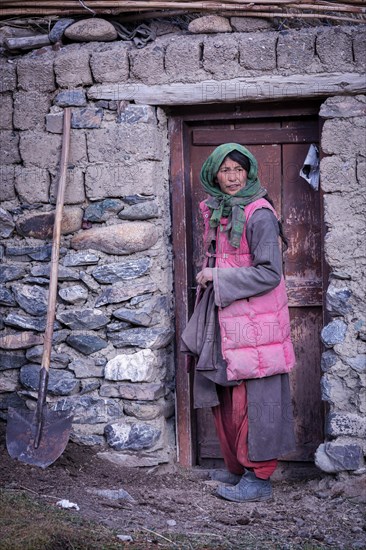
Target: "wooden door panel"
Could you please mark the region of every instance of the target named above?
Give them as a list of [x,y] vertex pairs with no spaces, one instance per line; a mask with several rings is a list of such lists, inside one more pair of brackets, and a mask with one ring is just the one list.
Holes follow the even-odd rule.
[[290,374],[291,388],[297,447],[296,451],[282,458],[286,460],[293,460],[306,461],[311,460],[318,445],[323,439],[323,413],[320,386],[320,358],[321,352],[319,342],[319,336],[322,326],[322,312],[320,307],[290,307],[291,331],[297,363],[295,368]]

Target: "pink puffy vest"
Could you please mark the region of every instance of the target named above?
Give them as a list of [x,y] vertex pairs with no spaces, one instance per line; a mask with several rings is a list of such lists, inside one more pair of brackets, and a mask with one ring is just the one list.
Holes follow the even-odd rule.
[[[227,374],[228,380],[235,380],[268,377],[272,375],[290,372],[295,364],[295,357],[290,335],[290,323],[287,297],[284,279],[282,276],[279,285],[264,295],[235,301],[227,307],[220,308],[218,313],[221,333],[222,354],[227,364]],[[247,240],[245,226],[239,248],[233,248],[228,239],[228,232],[216,230],[216,267],[251,267],[252,259]],[[203,200],[200,204],[200,209],[203,215],[205,224],[205,250],[207,250],[212,237],[212,230],[209,225],[211,211]],[[247,222],[257,209],[268,208],[277,216],[272,206],[264,199],[260,199],[244,207]],[[203,266],[207,267],[208,257]],[[225,223],[226,219],[221,220]]]

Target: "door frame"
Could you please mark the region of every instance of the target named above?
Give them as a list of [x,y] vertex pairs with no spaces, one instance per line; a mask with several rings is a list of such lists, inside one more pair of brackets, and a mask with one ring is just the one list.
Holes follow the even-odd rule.
[[[170,175],[172,215],[172,232],[174,268],[175,319],[176,349],[176,416],[177,462],[184,467],[191,467],[197,464],[196,420],[193,408],[192,389],[193,376],[189,371],[189,359],[179,351],[180,337],[188,321],[189,306],[192,305],[193,293],[189,291],[194,287],[187,261],[192,253],[189,249],[191,241],[190,236],[191,229],[186,223],[189,204],[189,169],[185,161],[188,151],[187,137],[190,125],[201,121],[240,120],[265,117],[272,113],[276,116],[308,116],[312,114],[319,115],[319,109],[324,98],[314,100],[309,100],[247,104],[207,105],[171,108],[168,112],[168,126],[171,156],[170,167]],[[325,276],[327,272],[323,251],[324,233],[321,242],[323,271],[323,302],[325,297],[326,283]],[[321,217],[323,207],[322,194],[320,189]],[[323,315],[326,310],[323,303]]]

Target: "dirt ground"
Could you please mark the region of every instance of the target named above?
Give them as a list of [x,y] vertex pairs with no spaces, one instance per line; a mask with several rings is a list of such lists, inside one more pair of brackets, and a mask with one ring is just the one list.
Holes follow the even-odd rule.
[[[115,530],[118,534],[135,538],[144,533],[147,540],[157,547],[174,548],[243,548],[288,550],[298,548],[310,550],[319,548],[366,549],[366,489],[365,476],[332,476],[319,474],[313,479],[291,481],[280,479],[274,482],[274,495],[273,500],[261,503],[237,504],[218,499],[214,494],[217,483],[209,480],[209,471],[197,467],[187,470],[174,466],[163,466],[151,469],[135,469],[116,466],[98,458],[94,450],[70,442],[62,456],[52,465],[44,470],[12,460],[6,451],[5,438],[5,424],[0,423],[0,484],[5,491],[25,491],[32,497],[40,499],[50,507],[55,507],[57,501],[67,499],[80,507],[80,511],[70,510],[68,514],[81,516]],[[134,500],[113,500],[93,494],[94,489],[125,489]],[[173,542],[178,534],[186,535],[183,543]],[[130,543],[121,542],[121,548],[128,548]]]

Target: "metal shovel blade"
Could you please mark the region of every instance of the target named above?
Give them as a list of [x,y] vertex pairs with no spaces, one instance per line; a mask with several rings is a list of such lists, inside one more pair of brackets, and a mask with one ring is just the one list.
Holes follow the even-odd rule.
[[54,462],[63,452],[68,442],[73,417],[69,410],[59,411],[51,411],[45,406],[43,410],[42,432],[38,447],[36,449],[34,445],[37,428],[37,423],[35,417],[35,411],[24,410],[20,408],[13,408],[9,407],[8,413],[6,439],[7,449],[11,457],[27,464],[45,468]]

